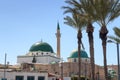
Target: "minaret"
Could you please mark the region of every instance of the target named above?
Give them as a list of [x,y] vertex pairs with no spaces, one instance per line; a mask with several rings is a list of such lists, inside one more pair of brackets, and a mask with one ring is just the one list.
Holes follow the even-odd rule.
[[57,57],[61,58],[60,55],[60,39],[61,35],[60,30],[59,23],[57,23],[57,31],[56,35],[57,41]]

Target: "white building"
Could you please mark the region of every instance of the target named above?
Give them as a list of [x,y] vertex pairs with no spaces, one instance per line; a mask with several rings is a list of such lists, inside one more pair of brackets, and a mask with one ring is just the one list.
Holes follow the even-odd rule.
[[18,56],[17,58],[17,62],[21,64],[24,63],[36,63],[45,64],[49,64],[53,62],[59,62],[60,60],[60,58],[56,56],[56,53],[54,53],[52,48],[48,43],[40,41],[41,42],[38,42],[32,45],[29,51],[26,55]]
[[52,49],[51,45],[50,45],[47,43],[42,41],[34,43],[30,48],[29,52],[25,55],[19,56],[17,58],[17,62],[21,64],[24,63],[36,63],[45,64],[49,64],[53,62],[60,62],[60,39],[61,35],[60,31],[59,22],[57,25],[57,31],[56,35],[57,41],[57,53],[54,53],[53,49]]
[[3,80],[4,80],[4,76],[7,80],[49,80],[48,77],[48,73],[46,72],[42,73],[44,72],[40,73],[41,72],[17,72],[9,71],[3,72],[5,71],[1,72],[0,70],[0,79]]

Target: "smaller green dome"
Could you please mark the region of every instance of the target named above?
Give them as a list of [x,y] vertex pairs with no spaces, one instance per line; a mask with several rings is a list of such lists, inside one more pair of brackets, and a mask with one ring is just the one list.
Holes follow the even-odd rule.
[[42,42],[37,42],[32,45],[29,51],[31,52],[34,51],[40,51],[49,52],[53,53],[54,52],[52,48],[48,43],[44,42],[40,41]]
[[[73,50],[68,58],[78,58],[78,50],[74,50],[74,52]],[[85,52],[87,51],[81,50],[80,55],[81,53],[81,58],[88,58],[88,54]]]

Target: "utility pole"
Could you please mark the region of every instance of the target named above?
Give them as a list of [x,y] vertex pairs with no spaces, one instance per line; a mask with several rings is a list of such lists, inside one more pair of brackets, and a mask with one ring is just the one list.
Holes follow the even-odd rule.
[[107,42],[111,43],[115,43],[117,48],[117,55],[118,67],[118,80],[120,80],[120,61],[119,48],[119,43],[117,42],[111,41],[113,40],[108,40]]
[[5,52],[5,58],[4,62],[5,60],[4,65],[4,80],[6,80],[6,60],[7,54]]
[[120,44],[116,43],[117,47],[117,55],[118,59],[117,57],[118,61],[118,80],[120,80],[120,62],[119,55],[120,57],[119,52],[119,45]]

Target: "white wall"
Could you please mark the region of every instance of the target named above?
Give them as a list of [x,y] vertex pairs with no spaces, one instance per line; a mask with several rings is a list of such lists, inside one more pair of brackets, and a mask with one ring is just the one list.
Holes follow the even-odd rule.
[[[49,64],[51,62],[56,61],[56,62],[60,61],[60,59],[53,56],[45,55],[43,56],[37,56],[35,57],[37,62],[36,63]],[[33,57],[34,56],[18,56],[17,59],[17,63],[21,63],[19,64],[24,63],[32,63]]]
[[[48,80],[48,73],[44,73],[30,72],[6,72],[5,74],[7,75],[5,76],[7,79],[8,80],[15,80],[15,77],[18,76],[24,76],[24,80],[27,80],[27,76],[35,76],[35,80],[38,80],[38,76],[44,76],[45,78],[45,80]],[[4,72],[0,72],[0,78],[4,78]]]

